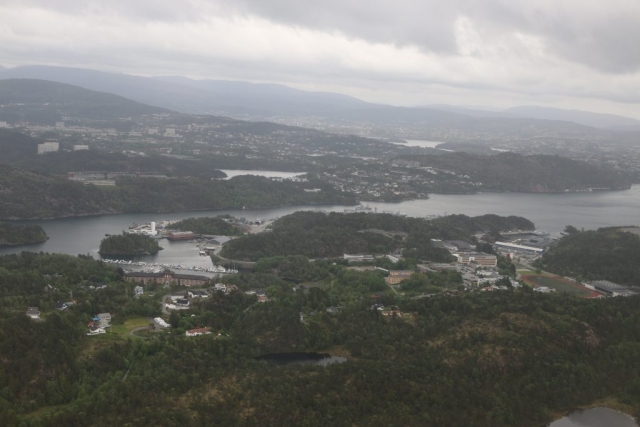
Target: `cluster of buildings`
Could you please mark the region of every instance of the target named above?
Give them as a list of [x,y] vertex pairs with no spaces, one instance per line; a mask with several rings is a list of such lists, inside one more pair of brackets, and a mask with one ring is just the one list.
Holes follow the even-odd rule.
[[86,334],[90,336],[102,334],[106,333],[106,328],[110,327],[111,319],[111,313],[100,313],[95,316],[89,323],[87,326],[89,327],[89,332]]

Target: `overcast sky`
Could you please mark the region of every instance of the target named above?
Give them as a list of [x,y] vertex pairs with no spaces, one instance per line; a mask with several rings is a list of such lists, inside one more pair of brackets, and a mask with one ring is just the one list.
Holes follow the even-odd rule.
[[303,0],[1,0],[0,5],[0,65],[9,66],[32,64],[61,65],[145,75],[184,75],[196,78],[216,78],[281,83],[304,89],[343,92],[366,100],[397,105],[420,105],[436,103],[506,107],[516,105],[542,105],[615,113],[640,118],[640,0]]

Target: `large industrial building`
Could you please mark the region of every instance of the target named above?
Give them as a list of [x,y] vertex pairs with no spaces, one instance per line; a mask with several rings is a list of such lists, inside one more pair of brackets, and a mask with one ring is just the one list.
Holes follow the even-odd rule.
[[637,293],[624,286],[605,280],[599,280],[597,281],[593,281],[589,283],[595,290],[603,294],[608,295],[613,297],[620,296],[627,296],[634,295]]
[[543,248],[530,246],[526,246],[508,242],[496,242],[494,245],[500,249],[512,251],[517,252],[533,254],[540,254],[545,251]]
[[482,266],[490,266],[494,267],[497,266],[497,256],[480,252],[459,252],[454,254],[458,262],[462,264],[469,264],[473,263]]
[[37,153],[39,154],[43,154],[51,152],[55,152],[59,151],[59,143],[57,142],[45,142],[41,144],[38,144],[37,149]]
[[211,280],[211,278],[204,276],[181,274],[177,274],[170,270],[165,270],[160,273],[131,272],[125,274],[125,281],[147,284],[162,284],[167,286],[175,283],[180,286],[200,286],[208,284]]
[[394,270],[396,271],[391,271],[390,270],[389,275],[386,279],[387,283],[390,284],[397,284],[403,281],[404,280],[409,279],[414,272],[410,270]]

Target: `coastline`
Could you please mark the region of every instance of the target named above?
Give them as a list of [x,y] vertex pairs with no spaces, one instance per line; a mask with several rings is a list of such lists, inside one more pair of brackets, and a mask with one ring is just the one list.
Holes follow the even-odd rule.
[[[304,206],[324,206],[328,205],[345,206],[357,206],[363,203],[384,203],[397,204],[409,201],[422,200],[430,200],[430,195],[424,198],[410,198],[394,201],[374,200],[360,199],[352,203],[331,202],[296,204],[290,205],[286,204],[282,205],[264,206],[239,206],[192,209],[162,210],[108,211],[104,211],[82,214],[54,216],[50,217],[12,217],[0,218],[0,221],[40,221],[73,218],[96,217],[100,216],[126,214],[166,214],[188,212],[197,212],[235,210],[262,210],[288,208],[292,208]],[[542,192],[526,191],[508,191],[488,190],[472,192],[433,192],[428,194],[435,195],[450,196],[471,196],[485,193],[492,194],[561,194],[578,194],[627,191],[640,184],[632,184],[629,188],[601,190],[594,191],[588,190],[562,191],[548,191]]]

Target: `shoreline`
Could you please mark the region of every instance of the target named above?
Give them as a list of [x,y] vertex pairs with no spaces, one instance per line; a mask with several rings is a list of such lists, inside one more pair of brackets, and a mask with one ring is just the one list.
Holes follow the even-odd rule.
[[[147,211],[109,211],[72,215],[67,215],[48,217],[32,217],[28,218],[12,217],[0,218],[0,221],[12,222],[27,221],[41,221],[90,217],[126,214],[165,214],[189,212],[223,211],[234,210],[266,210],[273,209],[292,208],[304,206],[357,206],[363,203],[381,203],[398,204],[410,201],[423,200],[430,200],[430,195],[425,198],[408,198],[397,201],[371,200],[361,199],[353,203],[344,203],[334,202],[285,205],[280,205],[261,207],[248,207],[244,206],[236,207],[222,207],[212,208],[190,209]],[[529,195],[562,194],[581,194],[611,192],[627,191],[632,189],[634,185],[640,185],[640,184],[632,184],[629,188],[621,189],[614,189],[591,191],[587,190],[534,192],[504,191],[493,191],[489,190],[472,192],[446,192],[448,193],[434,192],[429,194],[447,196],[469,196],[481,194],[525,194]]]

